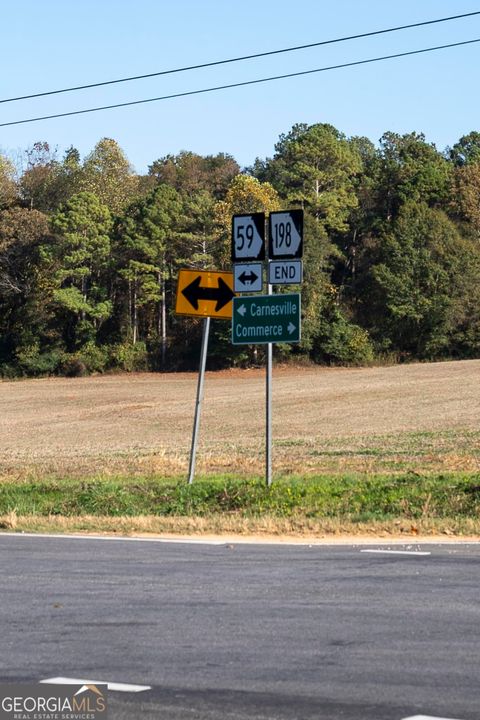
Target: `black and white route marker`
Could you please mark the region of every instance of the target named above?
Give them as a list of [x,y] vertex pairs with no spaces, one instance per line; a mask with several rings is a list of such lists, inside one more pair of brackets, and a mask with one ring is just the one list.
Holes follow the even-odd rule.
[[265,260],[265,213],[255,213],[248,215],[234,215],[232,218],[232,235],[231,256],[232,262],[245,262],[251,260]]
[[257,262],[259,263],[237,264],[233,265],[234,281],[234,292],[261,292],[263,288],[263,266],[261,262]]
[[291,211],[271,212],[269,218],[269,258],[272,260],[287,259],[300,259],[303,255],[303,210],[289,210]]

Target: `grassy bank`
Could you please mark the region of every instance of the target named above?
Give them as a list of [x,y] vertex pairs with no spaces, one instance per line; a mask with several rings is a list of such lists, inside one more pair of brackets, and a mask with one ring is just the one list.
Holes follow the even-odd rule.
[[369,532],[376,528],[391,532],[446,532],[475,534],[480,531],[480,473],[417,474],[407,473],[403,475],[361,475],[298,477],[279,478],[269,489],[260,478],[240,479],[230,476],[200,478],[191,486],[178,479],[92,477],[88,479],[50,479],[0,483],[0,528],[16,530],[51,529],[107,530],[125,532],[253,532],[313,534],[320,532]]

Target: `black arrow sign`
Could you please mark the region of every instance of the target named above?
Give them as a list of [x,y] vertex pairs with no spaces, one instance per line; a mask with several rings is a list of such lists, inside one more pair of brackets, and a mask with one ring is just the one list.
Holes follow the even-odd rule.
[[258,277],[252,270],[250,273],[246,273],[244,270],[241,275],[237,278],[241,281],[242,284],[251,284],[255,282],[258,278]]
[[234,296],[234,293],[228,285],[223,281],[221,277],[218,278],[218,287],[204,287],[200,285],[202,279],[200,275],[181,291],[184,296],[194,309],[198,311],[198,300],[207,300],[216,301],[215,312],[217,312],[230,302]]

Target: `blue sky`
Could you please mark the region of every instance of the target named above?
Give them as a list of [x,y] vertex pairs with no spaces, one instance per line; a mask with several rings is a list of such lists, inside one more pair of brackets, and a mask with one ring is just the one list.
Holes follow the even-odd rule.
[[[145,105],[9,127],[0,128],[0,150],[18,158],[27,147],[42,139],[61,153],[72,144],[85,156],[101,137],[112,137],[119,143],[138,172],[144,172],[156,158],[185,149],[202,154],[231,153],[243,167],[252,163],[256,157],[272,156],[277,138],[295,123],[329,122],[348,135],[364,135],[376,142],[385,131],[421,132],[441,150],[472,129],[480,130],[480,104],[478,86],[480,44],[365,66]],[[307,43],[466,12],[480,11],[480,4],[469,0],[300,0],[198,0],[42,0],[3,1],[2,6],[1,80],[0,98],[134,75]],[[443,24],[240,63],[46,98],[0,105],[0,123],[8,121],[169,94],[303,70],[480,37],[480,16]]]

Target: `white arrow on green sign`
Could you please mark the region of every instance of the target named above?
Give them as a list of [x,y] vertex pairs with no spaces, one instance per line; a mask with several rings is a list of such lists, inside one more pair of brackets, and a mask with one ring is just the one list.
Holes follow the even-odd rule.
[[250,297],[251,296],[236,297],[233,300],[232,331],[232,341],[233,345],[242,344],[292,343],[300,341],[301,327],[300,311],[301,307],[301,298],[300,293],[294,294],[281,294]]

